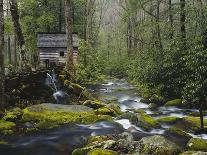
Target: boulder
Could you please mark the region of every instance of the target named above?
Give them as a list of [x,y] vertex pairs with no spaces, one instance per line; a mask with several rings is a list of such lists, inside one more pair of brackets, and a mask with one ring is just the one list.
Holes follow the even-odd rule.
[[93,109],[86,106],[80,105],[66,105],[56,104],[46,103],[42,103],[44,104],[34,105],[27,108],[30,112],[43,112],[45,111],[56,112],[60,111],[65,112],[92,112],[93,110]]
[[160,128],[161,126],[158,121],[153,118],[150,116],[144,113],[139,113],[141,114],[137,114],[137,118],[138,120],[135,124],[145,130],[148,131],[154,128]]
[[139,152],[143,154],[147,154],[160,155],[171,155],[178,154],[180,152],[180,148],[174,143],[168,140],[164,137],[163,136],[155,135],[156,136],[152,136],[146,137],[141,139],[138,144]]
[[172,124],[173,124],[179,121],[179,120],[183,120],[181,118],[173,116],[168,116],[166,117],[158,118],[157,121],[161,123]]
[[170,139],[170,140],[174,141],[177,145],[178,143],[180,147],[181,146],[186,147],[184,146],[188,143],[187,142],[193,137],[191,136],[187,133],[181,129],[176,127],[172,127],[168,129],[165,131],[165,133]]
[[207,152],[207,140],[197,138],[194,138],[190,139],[190,140],[187,145],[188,150],[195,151],[202,151]]

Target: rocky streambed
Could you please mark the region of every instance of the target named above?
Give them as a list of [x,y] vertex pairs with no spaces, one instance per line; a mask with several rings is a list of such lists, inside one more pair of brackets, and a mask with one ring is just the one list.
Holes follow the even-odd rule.
[[[0,135],[2,141],[0,147],[0,154],[41,154],[45,155],[56,154],[65,154],[82,155],[87,154],[91,155],[102,154],[110,155],[117,154],[142,154],[169,155],[178,154],[185,152],[184,154],[206,154],[207,150],[207,134],[195,135],[195,131],[199,129],[200,124],[197,109],[191,109],[179,108],[180,101],[179,99],[169,102],[165,106],[161,106],[154,103],[142,103],[146,102],[138,96],[135,88],[123,80],[114,80],[89,86],[88,89],[101,101],[90,99],[76,105],[43,104],[29,107],[23,110],[18,110],[8,113],[0,122],[0,133],[12,132],[17,126],[24,130],[24,134],[18,134]],[[15,119],[19,119],[18,124],[11,124]],[[1,128],[1,125],[8,127]],[[18,116],[22,118],[13,118]],[[204,124],[207,125],[207,119]],[[17,113],[16,116],[12,114]]]

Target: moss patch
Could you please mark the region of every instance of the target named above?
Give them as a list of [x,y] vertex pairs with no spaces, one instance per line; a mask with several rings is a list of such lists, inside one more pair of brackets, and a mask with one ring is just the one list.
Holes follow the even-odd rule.
[[15,123],[3,120],[0,120],[0,133],[6,135],[14,133],[13,132],[13,128],[16,126]]
[[[198,117],[184,117],[183,119],[176,124],[176,126],[185,130],[189,132],[194,132],[200,129],[200,118]],[[207,119],[204,119],[204,123],[206,129],[207,127]]]
[[105,104],[100,102],[101,101],[96,101],[88,100],[84,102],[83,105],[87,106],[94,109],[98,109],[106,106]]
[[169,116],[170,117],[165,117],[157,119],[158,122],[163,123],[167,123],[171,124],[175,123],[181,119],[179,117]]
[[112,151],[113,150],[103,149],[96,149],[89,151],[87,155],[119,155],[118,152]]
[[22,121],[27,122],[35,122],[37,128],[44,129],[53,128],[63,124],[74,123],[88,124],[93,123],[100,120],[111,120],[111,118],[110,116],[100,115],[96,115],[92,112],[64,112],[60,111],[56,112],[45,111],[39,112],[31,112],[27,109],[24,109],[23,112]]
[[207,141],[202,139],[194,138],[193,138],[188,142],[187,147],[188,149],[194,151],[207,151]]
[[21,118],[21,117],[23,113],[21,109],[19,108],[15,108],[9,111],[6,111],[5,113],[5,117],[4,115],[3,120],[8,121],[16,121]]
[[108,137],[106,136],[92,136],[94,137],[90,137],[88,140],[88,144],[95,142],[102,142],[108,140]]
[[183,106],[182,101],[181,99],[177,99],[169,101],[165,104],[165,107],[175,106],[178,107],[182,107]]
[[167,130],[168,132],[173,134],[179,137],[181,137],[185,138],[189,140],[191,138],[192,138],[189,134],[182,130],[182,129],[174,127],[172,127]]
[[160,126],[159,122],[151,117],[152,116],[146,115],[148,114],[141,113],[138,117],[138,125],[140,126],[144,129],[148,131],[149,130],[152,128],[159,128]]

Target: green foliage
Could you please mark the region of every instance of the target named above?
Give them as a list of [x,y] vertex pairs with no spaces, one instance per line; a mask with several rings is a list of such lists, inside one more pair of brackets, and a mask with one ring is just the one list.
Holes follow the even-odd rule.
[[0,120],[0,133],[6,135],[14,133],[13,132],[13,128],[16,126],[15,123],[3,120]]

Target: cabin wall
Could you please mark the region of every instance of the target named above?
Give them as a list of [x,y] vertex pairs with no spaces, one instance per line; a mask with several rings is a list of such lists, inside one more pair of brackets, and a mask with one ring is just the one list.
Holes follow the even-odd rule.
[[67,48],[39,48],[40,60],[41,63],[45,63],[48,59],[49,63],[54,63],[59,64],[66,63],[67,53]]

